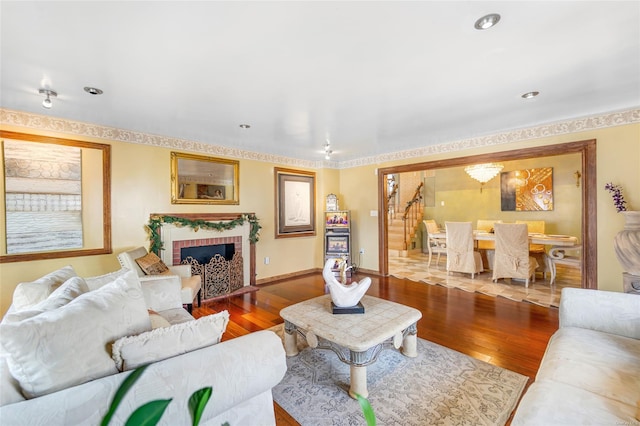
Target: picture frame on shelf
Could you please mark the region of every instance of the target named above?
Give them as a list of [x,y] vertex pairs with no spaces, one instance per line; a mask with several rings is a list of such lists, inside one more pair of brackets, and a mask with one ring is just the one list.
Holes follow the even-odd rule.
[[311,172],[284,168],[274,168],[275,182],[275,211],[276,231],[275,238],[299,237],[316,235],[315,194],[315,172]]
[[350,253],[349,240],[349,236],[345,235],[337,235],[329,234],[325,236],[326,240],[326,253],[331,255],[342,254],[348,255]]
[[332,193],[332,194],[327,195],[326,200],[326,211],[337,211],[338,209],[338,199],[336,195]]
[[349,215],[349,211],[329,211],[325,213],[325,228],[349,228],[350,222]]

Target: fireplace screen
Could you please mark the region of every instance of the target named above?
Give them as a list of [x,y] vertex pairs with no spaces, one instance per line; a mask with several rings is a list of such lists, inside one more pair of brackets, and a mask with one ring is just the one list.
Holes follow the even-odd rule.
[[244,283],[243,274],[243,260],[240,252],[235,252],[230,260],[226,260],[224,256],[218,253],[214,254],[207,263],[203,263],[191,256],[186,256],[180,263],[191,265],[192,275],[200,275],[202,280],[202,300],[212,299],[216,297],[230,294],[242,288]]

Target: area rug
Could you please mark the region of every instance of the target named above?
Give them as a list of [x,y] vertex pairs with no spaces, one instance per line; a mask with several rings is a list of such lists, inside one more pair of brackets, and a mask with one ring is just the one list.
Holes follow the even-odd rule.
[[[383,350],[375,363],[369,366],[367,372],[369,399],[379,425],[504,425],[514,409],[527,382],[528,377],[492,365],[425,340],[418,338],[418,357],[409,359],[393,349]],[[336,354],[329,350],[310,349],[301,337],[299,343],[300,353],[296,356],[287,358],[287,372],[281,382],[273,389],[274,400],[296,420],[302,425],[366,425],[359,403],[349,397],[349,366],[339,360]],[[283,325],[270,329],[283,338]]]

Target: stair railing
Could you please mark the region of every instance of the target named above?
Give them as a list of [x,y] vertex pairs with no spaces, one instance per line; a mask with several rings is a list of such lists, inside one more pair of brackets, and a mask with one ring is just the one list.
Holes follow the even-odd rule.
[[391,220],[395,219],[396,213],[396,197],[398,190],[398,184],[394,183],[393,182],[392,191],[388,194],[387,199],[387,207],[388,219]]
[[411,226],[415,228],[415,225],[419,218],[421,221],[420,203],[422,199],[422,191],[423,183],[421,182],[416,189],[410,201],[407,202],[404,213],[402,218],[404,226],[403,243],[403,250],[408,250],[409,230],[409,223],[411,223]]

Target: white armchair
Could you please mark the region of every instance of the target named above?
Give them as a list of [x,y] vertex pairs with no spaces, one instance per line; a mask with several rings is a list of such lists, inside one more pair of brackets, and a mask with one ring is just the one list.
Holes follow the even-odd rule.
[[197,296],[198,306],[201,306],[201,277],[198,275],[191,275],[191,265],[183,265],[167,266],[172,274],[152,275],[146,275],[135,260],[148,254],[147,250],[143,247],[139,247],[132,250],[126,251],[118,254],[118,259],[122,267],[135,271],[139,278],[141,284],[162,281],[176,281],[180,283],[182,304],[187,306],[187,311],[191,314],[194,301]]

